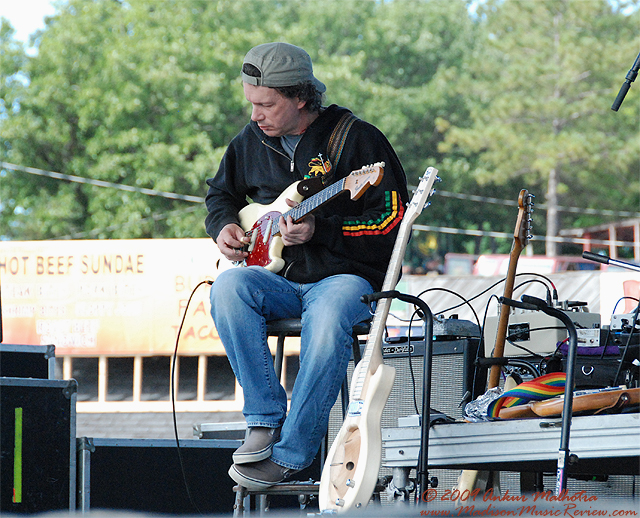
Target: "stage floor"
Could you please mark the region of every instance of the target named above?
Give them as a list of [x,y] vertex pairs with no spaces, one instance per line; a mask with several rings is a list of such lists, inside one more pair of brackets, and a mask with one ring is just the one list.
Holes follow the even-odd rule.
[[[459,422],[433,425],[429,433],[428,464],[430,468],[494,470],[527,472],[555,471],[560,445],[561,418],[545,418],[541,419],[525,419],[472,423]],[[569,448],[570,453],[578,457],[578,462],[569,469],[571,473],[598,473],[640,475],[640,413],[622,414],[574,417],[571,424]],[[420,427],[383,428],[383,465],[387,467],[416,467],[420,448]]]

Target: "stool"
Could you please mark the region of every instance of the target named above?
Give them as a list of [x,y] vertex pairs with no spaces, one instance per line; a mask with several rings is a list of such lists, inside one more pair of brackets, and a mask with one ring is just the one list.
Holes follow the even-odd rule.
[[[297,495],[302,509],[307,505],[312,497],[318,495],[320,483],[311,481],[292,481],[288,483],[278,484],[262,490],[250,491],[241,486],[234,486],[235,497],[234,516],[243,516],[245,511],[250,511],[250,502],[245,506],[245,500],[254,495],[259,497],[260,516],[268,510],[268,495]],[[267,322],[267,336],[277,336],[277,344],[274,362],[274,367],[279,380],[281,375],[284,353],[284,342],[287,337],[299,337],[302,329],[302,324],[300,319],[293,318],[276,320]],[[368,334],[371,323],[367,321],[355,325],[352,330],[353,343],[352,341],[354,365],[360,361],[361,355],[359,340],[359,336]],[[346,375],[341,388],[341,400],[343,420],[346,416],[349,400],[348,379]]]

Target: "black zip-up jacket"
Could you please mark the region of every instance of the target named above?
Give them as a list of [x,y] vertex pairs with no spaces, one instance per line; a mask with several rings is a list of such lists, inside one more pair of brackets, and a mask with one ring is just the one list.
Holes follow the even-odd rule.
[[292,281],[303,283],[315,282],[333,274],[356,274],[368,280],[376,291],[381,289],[400,224],[408,199],[405,173],[392,147],[384,135],[372,125],[357,118],[351,127],[336,165],[328,162],[328,142],[337,123],[348,110],[334,104],[325,108],[304,133],[295,150],[293,160],[285,153],[278,138],[272,138],[263,133],[255,122],[249,123],[230,143],[215,177],[208,180],[206,231],[215,241],[222,228],[230,223],[239,223],[238,212],[250,202],[269,205],[288,187],[296,181],[321,175],[326,186],[346,177],[353,171],[377,162],[385,162],[383,178],[379,185],[369,187],[358,200],[351,200],[348,191],[323,204],[315,212],[315,231],[311,240],[304,244],[284,247],[282,255],[286,265],[279,273]]

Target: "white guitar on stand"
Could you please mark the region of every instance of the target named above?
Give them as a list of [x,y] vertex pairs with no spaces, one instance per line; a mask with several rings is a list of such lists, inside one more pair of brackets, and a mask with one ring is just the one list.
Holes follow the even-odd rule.
[[[321,510],[334,510],[339,512],[366,507],[374,491],[381,463],[382,444],[380,420],[395,378],[395,368],[383,364],[382,345],[385,324],[392,300],[385,298],[378,301],[363,357],[356,367],[351,382],[350,401],[346,418],[328,453],[321,477],[319,492],[319,505]],[[383,285],[382,291],[394,290],[400,275],[402,262],[413,224],[433,192],[432,187],[437,178],[437,170],[431,167],[426,170],[402,220]]]

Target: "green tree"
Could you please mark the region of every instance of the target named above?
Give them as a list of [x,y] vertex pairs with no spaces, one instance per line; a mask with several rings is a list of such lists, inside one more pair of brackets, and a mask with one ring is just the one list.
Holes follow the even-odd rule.
[[[464,88],[469,92],[473,124],[467,127],[443,120],[442,125],[447,133],[441,152],[466,155],[473,174],[479,183],[498,185],[516,179],[533,193],[543,194],[547,207],[546,230],[546,250],[548,255],[556,255],[558,249],[554,240],[562,224],[558,205],[565,205],[638,211],[640,199],[639,169],[640,143],[639,134],[640,106],[638,91],[630,92],[624,109],[617,113],[609,110],[621,83],[640,47],[638,2],[628,2],[635,8],[630,15],[606,0],[536,0],[491,0],[479,6],[478,15],[487,38],[470,57]],[[573,221],[577,224],[594,223],[589,217],[580,216]]]
[[[20,108],[2,121],[3,148],[0,152],[6,161],[87,178],[167,192],[203,196],[205,178],[213,174],[227,141],[246,120],[240,89],[233,86],[238,80],[237,65],[241,57],[261,34],[253,30],[261,19],[269,19],[269,2],[255,3],[250,10],[243,1],[135,2],[129,5],[111,1],[71,0],[50,22],[39,38],[39,53],[23,67],[29,84],[14,101]],[[196,212],[185,202],[17,173],[10,173],[2,183],[2,221],[11,221],[9,238],[39,239],[63,236],[119,237],[180,237],[204,235],[202,207]]]
[[[346,1],[207,0],[115,2],[111,0],[69,0],[38,37],[38,54],[13,68],[24,70],[27,81],[11,101],[20,108],[0,122],[3,137],[0,158],[8,162],[134,187],[203,197],[206,178],[214,173],[227,143],[249,118],[238,76],[238,68],[246,49],[261,42],[280,39],[304,46],[311,52],[318,74],[329,85],[328,100],[351,107],[358,115],[380,126],[395,146],[409,173],[417,174],[442,158],[436,146],[443,136],[434,129],[437,115],[449,114],[454,122],[463,117],[461,94],[452,91],[446,81],[455,75],[474,33],[463,1],[374,2]],[[6,202],[0,209],[0,220],[8,238],[39,239],[58,237],[182,237],[203,235],[203,209],[187,202],[12,172],[4,176],[0,193]],[[3,49],[13,46],[10,35],[3,42]]]

